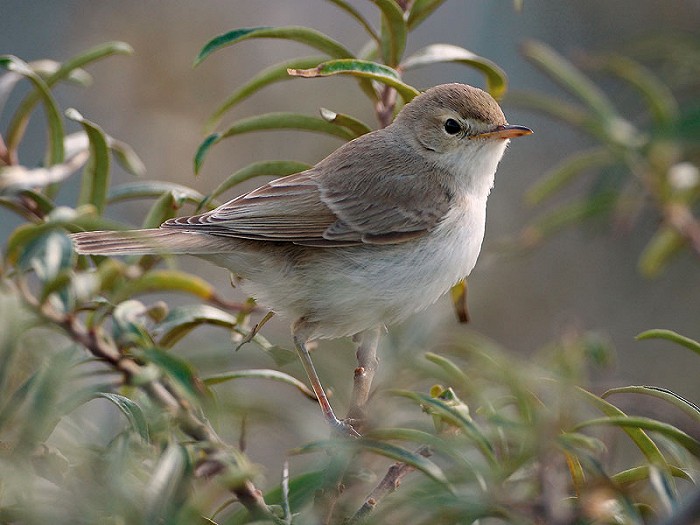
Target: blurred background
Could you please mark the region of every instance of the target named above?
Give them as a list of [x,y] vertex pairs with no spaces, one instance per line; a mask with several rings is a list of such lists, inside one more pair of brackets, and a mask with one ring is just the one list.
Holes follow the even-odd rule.
[[[0,53],[14,54],[27,61],[43,58],[62,60],[107,40],[124,40],[136,49],[133,57],[114,57],[89,67],[95,83],[87,89],[62,85],[56,92],[62,107],[74,107],[114,137],[131,144],[147,166],[147,178],[182,183],[206,194],[235,170],[259,159],[293,159],[313,164],[341,144],[333,138],[295,132],[257,133],[233,138],[212,149],[199,177],[193,175],[192,157],[205,135],[204,121],[232,90],[266,66],[313,51],[301,45],[273,40],[252,40],[214,54],[196,69],[191,64],[203,44],[216,35],[235,28],[264,25],[303,25],[314,27],[358,51],[366,39],[337,7],[321,0],[230,0],[147,2],[131,0],[78,1],[2,0],[0,4]],[[689,351],[662,341],[635,342],[635,335],[650,328],[668,328],[700,340],[700,273],[697,259],[687,252],[676,259],[655,279],[644,278],[636,269],[639,255],[657,225],[654,217],[643,218],[633,230],[623,233],[600,219],[566,230],[528,251],[515,253],[503,247],[519,238],[523,229],[542,209],[526,206],[522,194],[547,171],[572,153],[592,145],[592,139],[553,120],[515,107],[505,99],[503,106],[510,122],[532,127],[534,136],[513,141],[498,171],[496,185],[489,202],[486,237],[482,255],[469,281],[470,325],[457,323],[448,298],[404,326],[393,328],[383,342],[383,359],[401,363],[403,347],[425,352],[447,339],[475,330],[523,357],[566,335],[591,330],[613,343],[618,352],[617,365],[594,379],[601,385],[648,384],[669,388],[696,402],[700,399],[697,360]],[[575,62],[584,56],[631,50],[648,39],[664,34],[699,39],[700,1],[688,0],[553,1],[526,0],[518,10],[512,2],[449,0],[410,36],[407,54],[437,41],[460,45],[499,64],[508,74],[510,91],[529,90],[567,99],[561,89],[524,59],[519,51],[524,40],[540,40]],[[270,86],[236,108],[224,122],[266,111],[296,111],[315,115],[320,106],[352,114],[375,126],[373,111],[352,80],[334,78],[310,81],[299,79]],[[406,81],[421,89],[445,82],[464,82],[483,87],[483,77],[466,67],[441,65],[406,74]],[[350,388],[353,357],[349,342],[338,342],[342,351],[319,351],[316,358],[322,377],[342,368],[329,385],[345,393]],[[633,123],[640,104],[610,78],[591,74]],[[177,263],[228,289],[228,272],[192,259]],[[138,226],[150,203],[112,206],[111,217]],[[226,336],[214,330],[198,334],[204,346],[177,349],[190,356],[207,348],[230,346]],[[26,140],[20,160],[42,158],[44,124],[33,119],[36,140]],[[273,319],[263,333],[275,342],[291,348],[286,321]],[[201,360],[202,367],[244,366],[260,356],[245,348],[227,362]],[[16,223],[0,210],[0,239],[4,242]],[[358,9],[376,21],[376,9],[369,2],[357,1]],[[131,176],[118,171],[114,183],[126,182]],[[259,179],[230,193],[227,197],[263,182]],[[681,94],[687,99],[698,96],[698,92]],[[586,191],[585,181],[572,191]],[[336,343],[321,343],[322,350]],[[282,437],[263,436],[273,441]]]

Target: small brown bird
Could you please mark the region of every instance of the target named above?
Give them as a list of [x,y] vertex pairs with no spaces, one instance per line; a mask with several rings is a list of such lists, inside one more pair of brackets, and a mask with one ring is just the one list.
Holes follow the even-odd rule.
[[343,145],[309,170],[277,179],[203,214],[167,220],[160,228],[126,232],[84,232],[71,236],[80,254],[120,255],[165,253],[198,255],[244,278],[244,288],[262,305],[292,320],[294,342],[326,418],[336,427],[353,432],[335,416],[318,379],[306,347],[308,340],[353,336],[359,345],[376,345],[380,327],[401,321],[429,306],[470,273],[477,260],[484,234],[487,198],[493,186],[496,168],[510,139],[533,133],[529,128],[508,124],[498,103],[486,92],[464,84],[447,84],[431,88],[404,107],[390,126],[364,135]]

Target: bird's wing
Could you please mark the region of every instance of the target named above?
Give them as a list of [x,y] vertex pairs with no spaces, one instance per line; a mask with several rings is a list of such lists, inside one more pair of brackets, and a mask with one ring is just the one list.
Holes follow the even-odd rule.
[[[389,153],[375,141],[374,147],[382,155],[379,159],[368,153],[361,141],[357,140],[346,145],[310,170],[278,179],[236,198],[205,214],[168,220],[161,226],[165,228],[181,228],[220,236],[286,242],[310,246],[328,247],[364,244],[396,244],[421,236],[433,228],[448,211],[450,198],[448,193],[435,187],[430,168],[412,163],[397,151]],[[358,146],[365,156],[357,157]],[[365,162],[368,166],[358,167],[358,162]],[[384,169],[378,170],[379,160]]]

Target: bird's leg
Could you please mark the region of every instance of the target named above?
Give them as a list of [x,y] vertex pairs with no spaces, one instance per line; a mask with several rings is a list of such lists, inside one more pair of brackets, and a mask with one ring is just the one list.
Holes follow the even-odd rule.
[[298,334],[295,329],[294,340],[295,347],[309,379],[312,388],[316,396],[322,411],[324,417],[328,422],[332,428],[344,434],[359,438],[359,435],[349,423],[340,420],[336,417],[321,383],[312,361],[306,345],[307,341]]
[[380,327],[376,327],[356,334],[352,339],[357,345],[357,349],[356,354],[358,365],[354,373],[354,380],[350,407],[348,413],[348,419],[362,422],[365,416],[364,410],[368,400],[373,379],[378,365],[377,350],[380,334]]

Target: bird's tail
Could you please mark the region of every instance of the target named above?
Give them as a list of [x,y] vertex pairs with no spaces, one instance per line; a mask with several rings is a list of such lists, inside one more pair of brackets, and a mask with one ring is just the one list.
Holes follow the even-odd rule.
[[190,254],[208,254],[226,251],[226,243],[222,239],[208,234],[173,229],[158,228],[128,231],[96,231],[76,233],[70,236],[77,252],[81,254],[106,255]]

